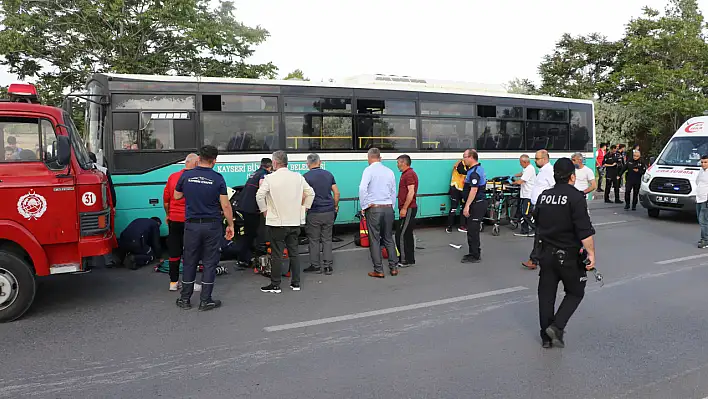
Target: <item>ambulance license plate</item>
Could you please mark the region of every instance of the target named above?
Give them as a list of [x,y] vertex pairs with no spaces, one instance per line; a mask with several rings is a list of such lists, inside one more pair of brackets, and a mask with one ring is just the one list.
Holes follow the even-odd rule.
[[666,203],[677,204],[678,202],[678,198],[674,197],[662,196],[657,196],[656,198],[656,202],[659,203]]

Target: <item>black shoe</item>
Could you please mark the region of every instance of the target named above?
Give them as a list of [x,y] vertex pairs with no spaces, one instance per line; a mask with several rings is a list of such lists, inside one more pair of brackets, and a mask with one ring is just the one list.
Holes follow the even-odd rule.
[[545,331],[547,335],[551,338],[552,345],[559,348],[564,348],[564,342],[563,338],[564,332],[554,325],[550,325]]
[[301,289],[300,284],[298,283],[292,283],[291,282],[290,287],[293,291],[300,291]]
[[452,226],[447,226],[449,227],[446,227],[445,231],[448,233],[452,233]]
[[304,269],[303,268],[303,272],[308,273],[314,273],[312,272],[322,273],[321,269],[320,267],[316,267],[312,265],[308,267]]
[[601,188],[598,188],[596,191],[600,193],[602,193],[605,191]]
[[624,210],[629,210],[630,209],[629,205],[625,205]]
[[243,270],[249,268],[250,266],[250,264],[246,262],[241,261],[237,261],[236,266],[239,270]]
[[137,270],[137,266],[135,263],[134,257],[132,255],[128,255],[125,259],[124,264],[128,269],[133,270]]
[[614,203],[610,200],[606,200],[603,202],[611,204]]
[[328,275],[332,275],[333,273],[333,268],[331,267],[325,267],[324,270],[324,274]]
[[632,206],[631,210],[632,208],[632,211],[636,211],[636,206]]
[[192,306],[191,305],[190,300],[186,299],[178,298],[176,301],[176,305],[181,308],[187,310],[187,309],[191,309]]
[[552,345],[551,341],[542,341],[542,347],[546,349],[553,347],[552,346]]
[[206,311],[215,309],[221,306],[222,302],[219,300],[215,300],[211,299],[207,301],[201,301],[198,310],[201,311]]
[[542,342],[542,347],[547,349],[552,347],[552,341],[551,339],[545,331],[541,331],[540,334]]
[[622,204],[625,203],[621,200],[615,200],[614,203],[617,204]]
[[403,262],[399,262],[398,265],[399,268],[405,268],[416,265],[415,264],[415,262],[413,262],[401,261]]
[[474,257],[471,255],[466,255],[462,258],[461,263],[477,263],[481,262],[481,259],[479,258]]
[[281,293],[281,289],[280,286],[279,286],[271,284],[267,286],[261,288],[261,291],[267,293]]
[[228,274],[228,268],[225,266],[217,266],[215,270],[217,276],[221,275]]

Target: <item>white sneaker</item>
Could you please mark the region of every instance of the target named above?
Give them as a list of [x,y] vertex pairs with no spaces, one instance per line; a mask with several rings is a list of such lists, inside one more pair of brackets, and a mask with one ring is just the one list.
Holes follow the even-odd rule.
[[194,292],[200,292],[202,288],[202,285],[197,283],[195,283],[194,286]]
[[178,286],[178,282],[170,282],[169,291],[177,291],[179,287]]

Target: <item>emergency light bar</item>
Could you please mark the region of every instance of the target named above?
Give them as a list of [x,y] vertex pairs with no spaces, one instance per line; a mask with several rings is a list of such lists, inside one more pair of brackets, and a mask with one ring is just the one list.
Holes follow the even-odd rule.
[[8,94],[10,97],[11,101],[18,102],[25,102],[39,104],[39,100],[37,90],[35,86],[31,84],[21,83],[13,83],[8,88]]

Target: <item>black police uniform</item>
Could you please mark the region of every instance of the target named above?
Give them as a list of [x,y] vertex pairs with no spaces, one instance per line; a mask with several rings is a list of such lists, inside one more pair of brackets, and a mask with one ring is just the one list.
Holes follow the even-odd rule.
[[484,173],[481,169],[481,163],[470,168],[466,177],[463,192],[464,199],[468,197],[471,188],[477,187],[477,192],[469,208],[469,212],[470,216],[467,220],[467,237],[469,253],[463,257],[462,262],[477,262],[481,260],[481,254],[480,231],[481,223],[486,211],[487,206],[485,197],[486,179]]
[[220,195],[227,195],[226,184],[222,176],[211,168],[197,166],[193,169],[184,171],[177,184],[175,190],[183,193],[186,201],[186,217],[184,235],[184,246],[181,300],[188,303],[193,293],[198,263],[200,259],[203,265],[201,299],[202,304],[212,302],[212,294],[216,273],[216,268],[220,259],[221,238],[223,234]]
[[140,218],[132,221],[124,230],[121,234],[119,240],[119,248],[121,263],[127,255],[132,255],[132,263],[129,267],[146,265],[151,261],[160,255],[160,223],[154,219],[148,218]]
[[[550,326],[562,342],[562,335],[568,321],[579,305],[584,295],[587,276],[585,267],[580,256],[580,252],[583,245],[581,241],[595,234],[587,209],[585,195],[567,182],[557,182],[554,187],[545,191],[539,196],[534,213],[537,224],[537,236],[539,243],[539,263],[540,267],[538,291],[541,336],[545,347],[551,344],[551,338],[547,332]],[[560,158],[554,166],[555,176],[570,176],[575,168],[569,158]],[[566,294],[556,313],[555,304],[558,285],[561,280]],[[554,344],[561,346],[555,340]]]
[[[255,197],[256,193],[259,188],[259,182],[269,173],[265,168],[261,167],[250,175],[243,189],[240,194],[238,204],[238,210],[242,213],[244,220],[244,235],[242,243],[239,247],[240,251],[239,257],[239,261],[245,263],[250,263],[253,253],[252,249],[259,236],[263,242],[265,227],[265,219],[260,212]],[[256,247],[258,247],[258,243],[256,243]]]
[[635,210],[638,202],[638,194],[641,183],[641,177],[646,171],[646,167],[641,159],[637,160],[631,159],[627,163],[625,168],[627,172],[626,176],[625,199],[625,209],[629,209],[630,205],[630,191],[632,194],[632,210]]
[[[604,198],[605,202],[610,202],[609,195],[610,197],[610,189],[614,187],[615,203],[621,203],[619,192],[619,182],[618,178],[620,173],[620,169],[621,161],[620,162],[621,155],[617,152],[613,153],[609,152],[604,156],[603,165],[605,165],[606,186],[605,189]],[[615,166],[606,166],[609,164],[615,164]]]

